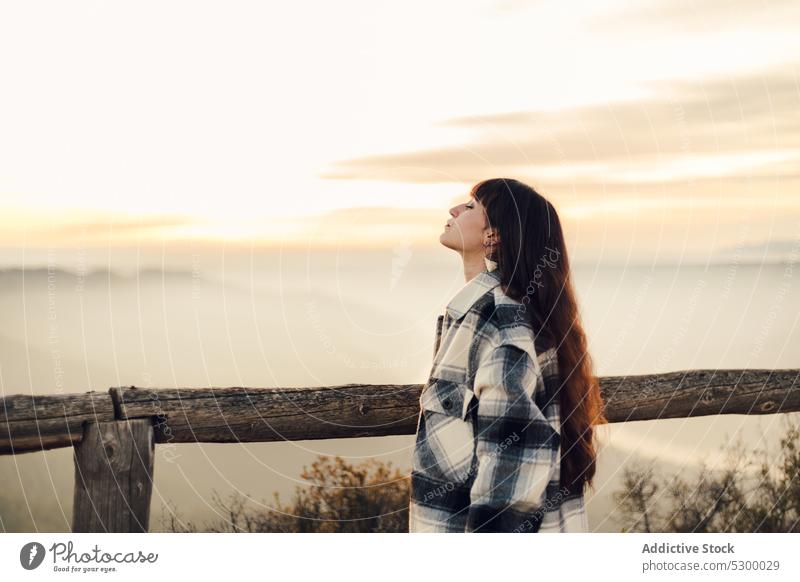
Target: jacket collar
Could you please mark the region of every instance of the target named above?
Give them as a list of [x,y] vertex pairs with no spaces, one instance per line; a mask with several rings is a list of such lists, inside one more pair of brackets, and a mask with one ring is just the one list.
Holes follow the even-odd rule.
[[497,263],[488,259],[485,259],[486,268],[465,284],[456,294],[447,305],[446,312],[452,319],[461,319],[477,301],[481,297],[496,287],[500,282],[500,275],[497,269]]

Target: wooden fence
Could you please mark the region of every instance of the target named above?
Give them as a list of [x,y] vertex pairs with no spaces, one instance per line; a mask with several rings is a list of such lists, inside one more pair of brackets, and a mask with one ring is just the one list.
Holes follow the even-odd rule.
[[[422,385],[347,385],[332,387],[302,388],[166,388],[111,387],[108,391],[44,396],[14,395],[3,398],[0,454],[21,454],[68,446],[74,447],[75,482],[72,532],[148,532],[155,449],[156,444],[208,442],[222,443],[366,437],[415,434]],[[601,377],[600,383],[609,422],[618,422],[724,414],[765,414],[800,411],[800,370],[693,370],[651,375]]]

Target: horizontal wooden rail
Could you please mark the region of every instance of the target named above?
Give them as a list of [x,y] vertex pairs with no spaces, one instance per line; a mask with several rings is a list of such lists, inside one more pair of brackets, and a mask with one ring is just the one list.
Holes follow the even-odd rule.
[[3,398],[0,410],[0,454],[15,454],[69,446],[79,443],[83,438],[84,424],[117,420],[111,394],[92,391],[81,394],[47,395],[16,395]]
[[[109,391],[49,396],[14,395],[3,398],[0,410],[0,454],[16,454],[75,445],[83,440],[84,424],[139,419],[152,419],[155,443],[232,442],[251,442],[362,437],[413,434],[416,429],[422,385],[371,385],[349,384],[344,386],[305,388],[162,388],[112,387]],[[800,370],[695,370],[636,376],[610,376],[599,378],[609,422],[645,420],[724,414],[760,414],[800,411]]]

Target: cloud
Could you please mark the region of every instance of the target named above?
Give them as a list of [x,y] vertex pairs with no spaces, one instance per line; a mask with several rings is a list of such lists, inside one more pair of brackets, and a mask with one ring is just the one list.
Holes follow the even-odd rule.
[[164,216],[147,216],[136,219],[120,218],[110,215],[106,220],[93,220],[63,225],[48,229],[48,233],[55,236],[71,236],[106,237],[113,235],[133,236],[137,234],[148,236],[153,229],[157,230],[197,223],[195,219],[185,217],[168,215]]
[[422,243],[431,244],[450,217],[446,208],[436,209],[415,208],[359,207],[334,210],[321,215],[301,219],[301,232],[304,240],[312,244],[330,244],[342,246],[361,246],[379,243]]
[[638,101],[623,101],[559,110],[532,110],[446,119],[439,125],[473,132],[476,137],[462,146],[450,146],[340,160],[321,176],[325,178],[357,180],[365,177],[412,183],[474,182],[490,175],[530,176],[550,183],[621,184],[633,181],[665,183],[689,179],[795,175],[800,154],[800,86],[792,66],[728,79],[713,79],[703,83],[684,81],[650,82],[646,87],[653,97]]
[[127,214],[77,211],[69,212],[47,208],[26,209],[8,208],[3,211],[3,227],[0,237],[0,245],[12,247],[22,244],[31,245],[47,244],[59,246],[63,244],[105,244],[122,241],[135,243],[140,239],[145,243],[169,232],[202,224],[195,218],[176,215],[144,215],[137,218]]
[[595,23],[601,27],[619,27],[622,22],[629,28],[644,29],[651,32],[657,29],[685,32],[701,32],[711,36],[718,31],[734,27],[761,28],[774,31],[776,24],[784,23],[787,27],[795,27],[794,23],[800,15],[800,4],[793,0],[713,0],[698,2],[691,0],[662,0],[658,2],[629,2],[614,9],[606,10],[595,15]]
[[328,212],[321,216],[317,221],[330,221],[340,224],[348,224],[355,221],[371,223],[384,226],[405,222],[409,220],[428,220],[441,215],[441,210],[435,210],[419,208],[375,207],[363,207],[336,209]]
[[720,261],[726,261],[735,262],[743,260],[748,261],[754,261],[760,264],[765,261],[775,262],[796,263],[800,260],[800,235],[795,239],[774,239],[761,242],[735,245],[728,245],[715,251],[715,260]]

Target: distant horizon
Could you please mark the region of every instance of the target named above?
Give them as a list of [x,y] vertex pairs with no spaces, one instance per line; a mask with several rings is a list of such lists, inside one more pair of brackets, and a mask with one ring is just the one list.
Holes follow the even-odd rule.
[[[249,256],[287,256],[295,259],[304,255],[329,256],[385,255],[389,253],[425,253],[430,260],[445,262],[452,260],[454,265],[461,264],[458,255],[437,243],[413,242],[399,239],[395,244],[351,245],[337,247],[305,245],[259,245],[206,243],[182,243],[166,245],[151,244],[134,247],[119,245],[115,246],[49,247],[0,248],[0,270],[47,268],[53,261],[65,270],[69,270],[65,265],[91,261],[92,268],[107,269],[110,261],[113,270],[134,272],[138,264],[142,269],[158,269],[164,260],[180,265],[187,264],[193,255],[202,256],[220,255],[238,259]],[[600,265],[606,267],[643,266],[699,266],[730,265],[793,264],[800,260],[800,234],[797,239],[771,240],[717,248],[706,252],[692,253],[680,257],[640,248],[631,257],[622,257],[621,252],[591,255],[575,252],[568,243],[571,264],[582,268]],[[174,265],[166,270],[182,270]]]
[[[783,258],[777,258],[769,260],[760,261],[754,260],[743,260],[727,261],[722,259],[705,262],[699,261],[686,261],[678,262],[664,261],[656,263],[650,263],[642,261],[621,262],[597,261],[572,262],[572,266],[578,268],[586,268],[600,265],[607,268],[622,268],[626,267],[637,268],[698,267],[728,267],[734,265],[740,267],[779,266],[792,266],[797,264],[799,259]],[[120,276],[129,277],[137,272],[141,273],[149,272],[182,275],[192,274],[192,270],[172,267],[160,268],[154,265],[144,265],[131,271],[113,267],[92,266],[83,276],[89,276],[100,273],[112,273]],[[18,264],[0,264],[0,274],[13,271],[18,272],[47,271],[49,267],[45,264],[24,265]],[[55,267],[54,271],[75,275],[80,275],[80,270],[63,267]],[[460,263],[454,262],[452,266],[460,268]]]

